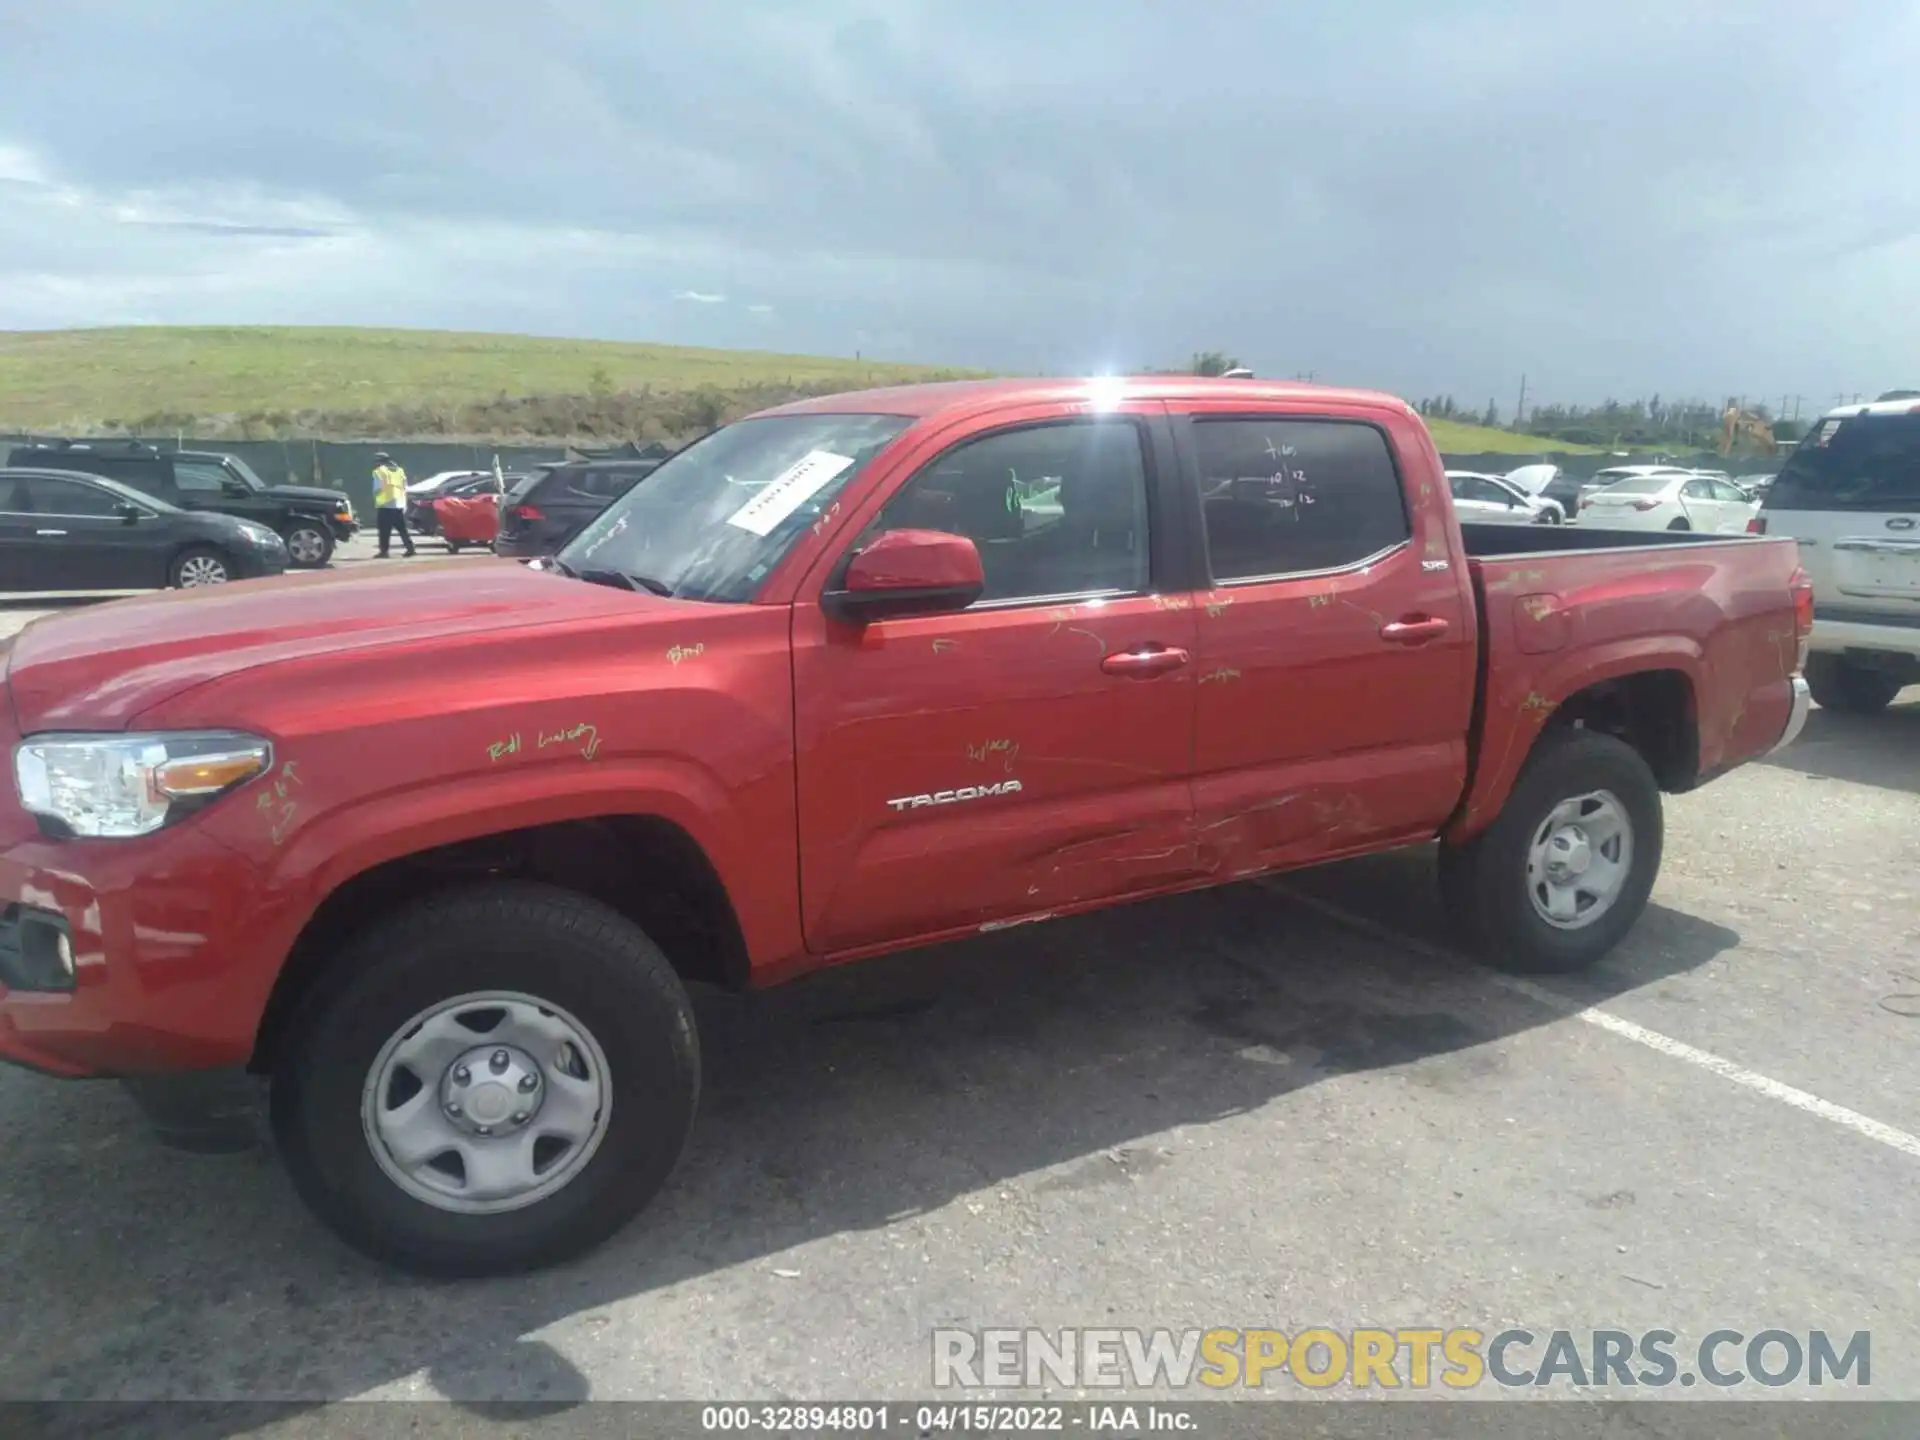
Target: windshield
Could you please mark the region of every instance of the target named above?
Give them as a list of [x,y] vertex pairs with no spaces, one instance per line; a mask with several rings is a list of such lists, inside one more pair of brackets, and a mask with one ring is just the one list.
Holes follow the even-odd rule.
[[229,455],[224,457],[224,464],[252,490],[259,491],[268,488],[265,482],[242,460],[236,456]]
[[870,459],[913,422],[909,417],[872,414],[801,414],[745,420],[718,430],[676,454],[615,502],[556,557],[574,571],[607,570],[645,577],[679,597],[725,602],[746,602],[807,526],[820,516]]

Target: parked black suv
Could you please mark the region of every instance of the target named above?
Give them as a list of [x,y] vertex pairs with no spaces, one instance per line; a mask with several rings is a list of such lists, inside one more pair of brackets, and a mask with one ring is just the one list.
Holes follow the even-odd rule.
[[136,441],[55,441],[14,447],[8,461],[8,468],[28,467],[82,472],[108,478],[184,510],[219,513],[265,525],[283,537],[294,567],[318,568],[328,563],[337,542],[352,536],[359,528],[350,502],[344,494],[325,488],[267,484],[235,457],[212,452],[166,452]]
[[565,462],[535,466],[503,499],[499,532],[493,548],[498,555],[520,558],[544,557],[556,553],[617,498],[659,467],[660,460]]

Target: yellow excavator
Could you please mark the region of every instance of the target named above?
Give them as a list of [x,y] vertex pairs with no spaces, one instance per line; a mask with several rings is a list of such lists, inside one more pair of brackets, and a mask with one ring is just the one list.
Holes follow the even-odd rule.
[[1730,401],[1723,414],[1723,429],[1717,448],[1720,455],[1727,456],[1737,454],[1772,457],[1776,452],[1776,441],[1770,423],[1761,416]]

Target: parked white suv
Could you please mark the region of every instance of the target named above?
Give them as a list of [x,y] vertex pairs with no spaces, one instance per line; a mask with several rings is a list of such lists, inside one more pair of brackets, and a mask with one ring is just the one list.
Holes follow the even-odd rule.
[[1920,402],[1905,398],[1835,409],[1818,421],[1778,473],[1750,530],[1795,538],[1814,587],[1815,621],[1805,673],[1815,700],[1831,709],[1870,714],[1887,706],[1904,686],[1920,682]]

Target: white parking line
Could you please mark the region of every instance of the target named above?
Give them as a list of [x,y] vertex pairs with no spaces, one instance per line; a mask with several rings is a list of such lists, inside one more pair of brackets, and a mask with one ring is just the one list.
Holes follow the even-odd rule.
[[[1478,966],[1490,981],[1551,1009],[1718,1076],[1761,1095],[1825,1120],[1920,1160],[1919,1137],[1598,1008],[1584,1007],[1530,980]],[[1255,882],[1272,892],[1346,926],[1373,937],[1452,964],[1475,963],[1459,953],[1393,930],[1272,879]]]

